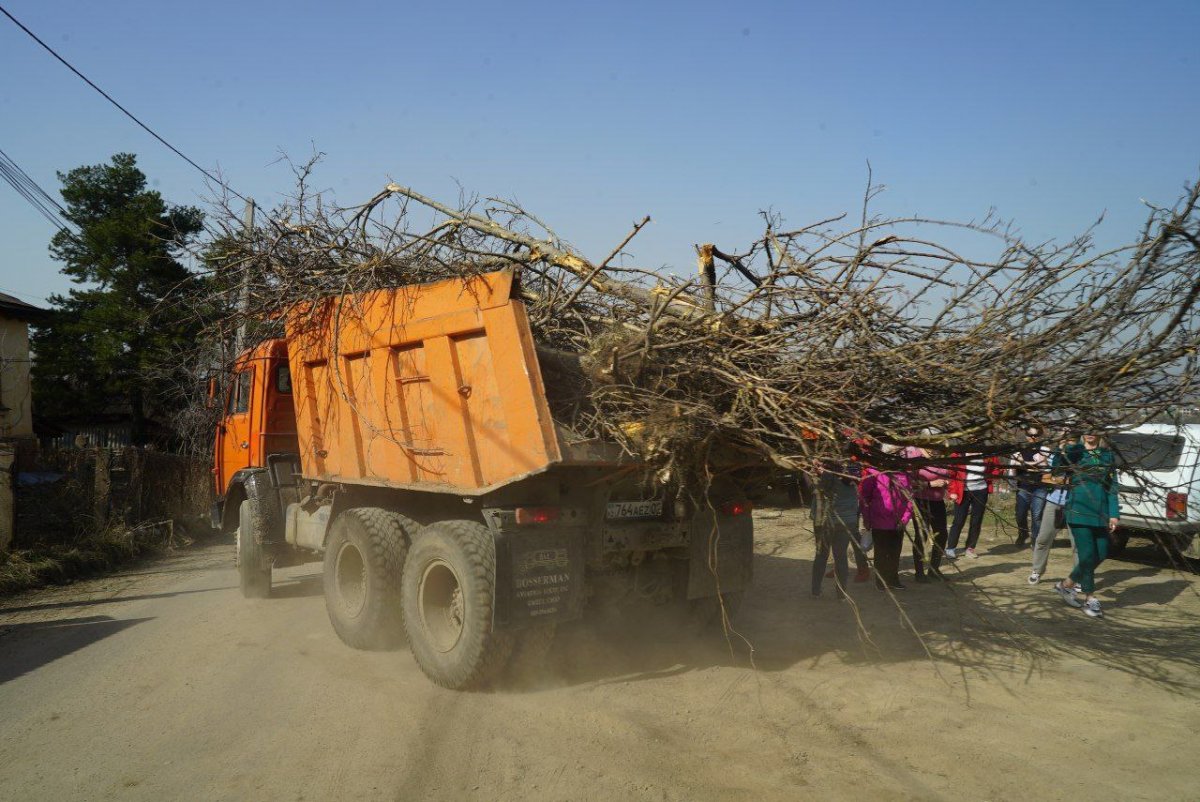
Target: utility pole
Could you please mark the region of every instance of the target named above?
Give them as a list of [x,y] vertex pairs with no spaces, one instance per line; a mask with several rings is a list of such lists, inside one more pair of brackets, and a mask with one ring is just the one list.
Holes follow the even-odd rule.
[[[246,339],[247,320],[246,316],[249,303],[249,285],[250,263],[242,266],[238,305],[239,321],[235,339],[235,356],[243,351]],[[252,198],[247,198],[244,220],[244,231],[248,241],[253,242],[255,203]]]

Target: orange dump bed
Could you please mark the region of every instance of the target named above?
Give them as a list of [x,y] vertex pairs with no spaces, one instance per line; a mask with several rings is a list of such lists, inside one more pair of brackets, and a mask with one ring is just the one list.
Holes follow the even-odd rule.
[[513,273],[505,271],[475,277],[334,298],[291,311],[287,320],[289,359],[292,371],[300,454],[305,477],[331,481],[477,494],[543,470],[562,461],[559,438],[551,418],[524,304],[512,298]]

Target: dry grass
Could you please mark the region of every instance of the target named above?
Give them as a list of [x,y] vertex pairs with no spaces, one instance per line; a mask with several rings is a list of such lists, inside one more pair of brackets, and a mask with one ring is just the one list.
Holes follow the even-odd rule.
[[160,536],[139,535],[128,529],[109,529],[94,535],[79,538],[70,544],[43,544],[0,555],[0,594],[11,594],[49,584],[66,584],[75,580],[104,573],[141,556],[159,551],[166,546]]

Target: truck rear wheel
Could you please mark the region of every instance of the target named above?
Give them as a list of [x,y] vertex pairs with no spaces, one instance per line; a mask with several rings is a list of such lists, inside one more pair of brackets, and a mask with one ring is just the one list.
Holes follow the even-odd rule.
[[491,533],[483,524],[469,521],[443,521],[428,526],[413,543],[405,565],[402,587],[403,614],[411,650],[422,671],[436,684],[452,689],[476,688],[492,678],[504,667],[513,647],[512,635],[492,630],[495,581],[495,545]]
[[323,580],[327,610],[334,629],[342,641],[353,648],[373,650],[391,647],[403,640],[403,624],[400,608],[400,583],[410,538],[417,530],[417,525],[402,515],[379,508],[362,507],[345,510],[332,523],[324,558]]
[[244,598],[269,598],[271,589],[272,560],[262,544],[264,533],[258,530],[256,523],[262,520],[262,516],[256,516],[252,507],[256,502],[250,499],[242,501],[239,506],[239,524],[236,536],[236,556],[241,590]]

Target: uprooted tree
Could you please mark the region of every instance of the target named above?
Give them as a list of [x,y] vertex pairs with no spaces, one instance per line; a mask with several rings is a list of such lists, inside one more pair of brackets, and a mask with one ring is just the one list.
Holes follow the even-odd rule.
[[[360,207],[334,207],[309,190],[310,164],[297,168],[298,186],[292,198],[252,232],[244,232],[230,203],[215,219],[213,269],[203,306],[231,311],[208,331],[207,343],[225,343],[244,318],[258,337],[270,335],[281,311],[303,301],[508,268],[518,271],[556,418],[583,436],[616,440],[631,454],[676,477],[707,476],[733,452],[746,461],[808,471],[835,453],[848,431],[878,443],[954,443],[977,450],[1012,451],[1014,428],[1027,421],[1103,430],[1134,423],[1196,398],[1197,299],[1200,294],[1200,185],[1189,186],[1174,207],[1151,207],[1145,229],[1131,246],[1106,251],[1095,249],[1090,231],[1066,241],[1030,245],[996,219],[960,224],[926,219],[876,217],[869,211],[878,188],[868,187],[860,216],[851,224],[844,215],[797,228],[766,214],[763,236],[745,246],[698,245],[698,271],[691,276],[630,266],[624,251],[650,218],[643,219],[603,259],[587,259],[533,213],[511,202],[486,198],[449,206],[393,182]],[[939,244],[938,233],[948,230],[978,238],[982,258]]]

